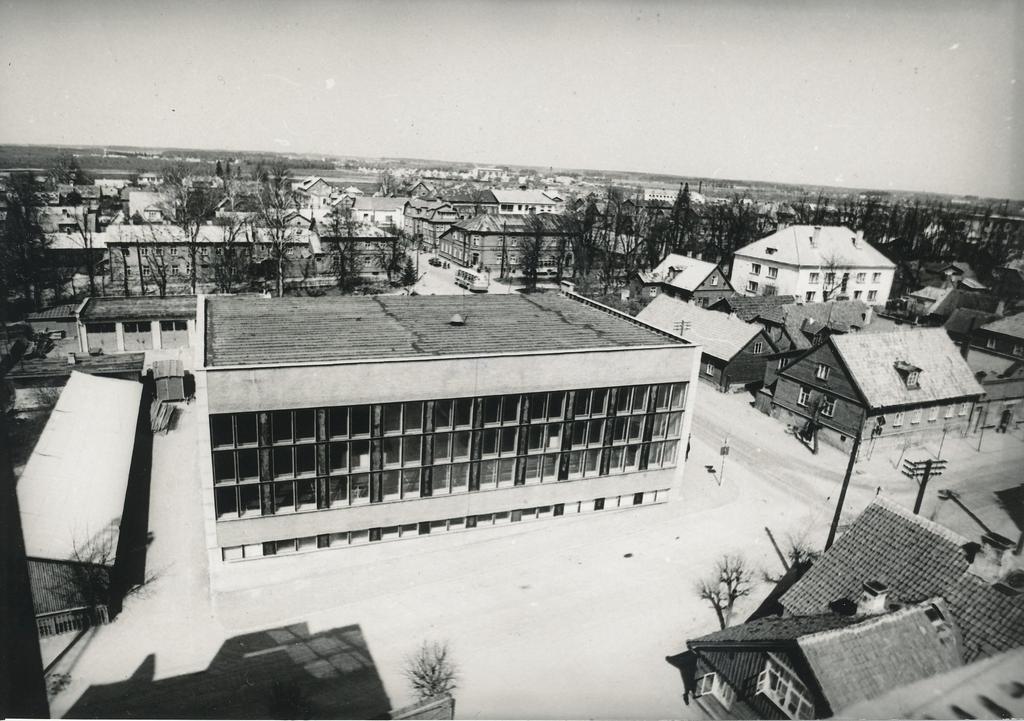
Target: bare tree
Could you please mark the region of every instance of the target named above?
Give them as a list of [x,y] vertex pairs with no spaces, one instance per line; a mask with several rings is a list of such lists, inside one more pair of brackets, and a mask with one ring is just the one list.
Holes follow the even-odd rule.
[[457,687],[458,669],[451,659],[447,642],[430,642],[424,641],[414,654],[405,659],[404,673],[418,699],[425,700],[440,696],[451,695]]
[[296,206],[296,200],[290,186],[290,170],[281,162],[275,164],[261,174],[257,216],[259,226],[273,265],[277,297],[283,296],[286,265],[290,247],[294,241],[297,229],[289,223],[289,216]]
[[543,221],[539,216],[531,215],[526,218],[526,233],[520,241],[519,266],[528,290],[534,290],[536,286],[539,270],[545,248],[545,230]]
[[822,259],[824,262],[821,267],[822,277],[822,298],[825,302],[829,301],[837,290],[844,291],[847,279],[841,269],[848,267],[847,261],[842,257],[834,253]]
[[404,230],[399,230],[392,236],[386,236],[374,242],[375,255],[382,269],[386,274],[389,284],[392,280],[393,276],[402,272],[406,255],[407,242]]
[[196,294],[197,284],[197,257],[199,246],[199,238],[203,227],[214,214],[221,199],[219,193],[204,187],[198,187],[193,176],[185,165],[175,165],[165,175],[163,188],[166,195],[166,209],[174,224],[180,228],[184,234],[189,263],[188,270],[191,293]]
[[726,628],[730,623],[735,603],[738,599],[750,595],[751,589],[752,574],[742,556],[726,554],[717,561],[714,573],[709,578],[699,581],[695,588],[698,596],[709,603],[715,612],[722,629]]
[[39,214],[42,203],[39,194],[40,188],[31,175],[18,174],[11,177],[7,194],[8,210],[2,229],[0,247],[0,271],[2,275],[1,300],[6,301],[13,296],[20,295],[21,303],[38,308],[42,305],[43,288],[51,283],[47,250],[49,242],[39,223]]
[[213,249],[212,267],[214,284],[219,292],[230,293],[241,287],[248,285],[251,280],[252,248],[246,233],[248,224],[237,216],[220,218],[215,224],[220,228],[223,236],[222,242]]

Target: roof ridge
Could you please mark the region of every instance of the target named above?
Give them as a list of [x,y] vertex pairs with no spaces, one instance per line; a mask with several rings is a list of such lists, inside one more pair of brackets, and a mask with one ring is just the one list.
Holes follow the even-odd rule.
[[935,535],[961,546],[971,543],[971,540],[936,522],[914,513],[909,509],[882,495],[877,495],[868,507],[878,505],[905,520]]
[[912,613],[923,611],[923,604],[941,602],[945,605],[944,599],[939,596],[934,596],[922,601],[908,605],[896,610],[876,615],[864,615],[861,621],[846,626],[809,633],[796,639],[798,645],[803,646],[806,641],[814,644],[832,639],[843,634],[867,630],[879,625],[893,623]]

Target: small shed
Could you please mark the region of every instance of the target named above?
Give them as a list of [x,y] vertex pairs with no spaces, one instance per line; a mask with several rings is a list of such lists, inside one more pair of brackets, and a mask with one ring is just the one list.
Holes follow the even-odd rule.
[[184,370],[183,363],[180,359],[156,360],[153,366],[154,381],[156,385],[155,398],[156,402],[175,401],[181,401],[185,399],[184,382]]

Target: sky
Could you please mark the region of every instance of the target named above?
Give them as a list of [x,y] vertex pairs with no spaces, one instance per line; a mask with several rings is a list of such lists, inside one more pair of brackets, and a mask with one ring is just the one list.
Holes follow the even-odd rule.
[[905,2],[855,1],[587,2],[578,1],[378,2],[238,1],[126,2],[0,0],[0,142],[214,148],[437,159],[451,161],[644,171],[713,177],[1024,198],[1024,2],[1001,0]]

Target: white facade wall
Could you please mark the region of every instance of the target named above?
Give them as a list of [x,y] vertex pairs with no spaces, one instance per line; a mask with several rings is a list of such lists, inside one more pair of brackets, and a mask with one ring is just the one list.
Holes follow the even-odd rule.
[[[749,296],[766,295],[765,286],[775,286],[775,295],[794,295],[802,302],[824,302],[823,291],[831,289],[830,299],[835,300],[840,291],[843,274],[849,273],[846,291],[847,298],[862,300],[871,304],[884,304],[890,295],[895,272],[894,267],[846,266],[833,269],[818,265],[810,266],[795,266],[737,254],[734,259],[730,276],[730,282],[738,293]],[[831,271],[837,275],[834,283],[826,283],[827,275]],[[756,288],[750,285],[756,282]],[[773,268],[776,275],[772,277]]]

